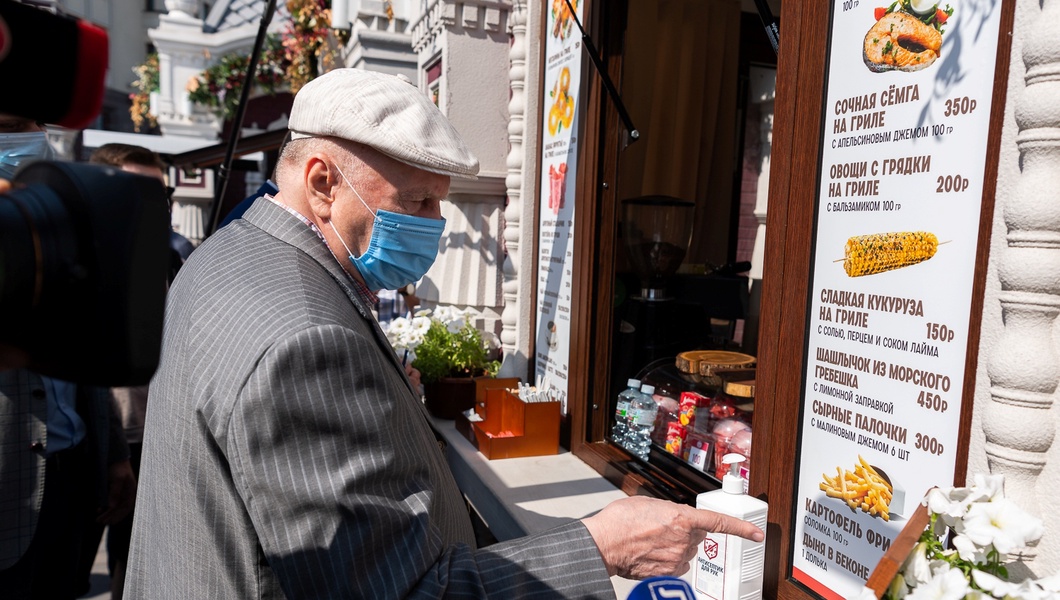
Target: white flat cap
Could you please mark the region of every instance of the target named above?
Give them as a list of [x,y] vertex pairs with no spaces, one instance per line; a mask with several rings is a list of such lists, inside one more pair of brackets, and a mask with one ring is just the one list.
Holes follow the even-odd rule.
[[294,139],[312,136],[331,136],[364,144],[394,159],[420,169],[453,177],[474,179],[479,169],[479,162],[450,122],[428,98],[404,78],[382,73],[342,67],[320,76],[303,86],[295,97],[288,125]]

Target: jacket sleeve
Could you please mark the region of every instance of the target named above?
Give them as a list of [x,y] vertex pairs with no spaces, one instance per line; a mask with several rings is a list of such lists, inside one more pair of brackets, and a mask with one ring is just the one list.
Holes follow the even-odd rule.
[[383,350],[374,340],[337,325],[305,329],[267,349],[245,383],[222,440],[231,464],[234,484],[246,507],[267,561],[288,597],[311,598],[536,598],[614,598],[614,592],[596,545],[580,521],[541,534],[476,550],[452,532],[468,529],[466,510],[423,414]]

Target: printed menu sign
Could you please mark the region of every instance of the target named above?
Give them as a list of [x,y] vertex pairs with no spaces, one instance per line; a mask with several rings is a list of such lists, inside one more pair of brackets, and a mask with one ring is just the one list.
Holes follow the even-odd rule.
[[[544,93],[542,100],[541,174],[538,229],[539,235],[536,354],[536,377],[538,384],[550,388],[554,398],[560,399],[563,412],[567,412],[571,310],[572,269],[574,247],[575,195],[577,148],[576,132],[580,121],[578,110],[582,57],[580,33],[564,0],[549,2],[545,51]],[[581,0],[570,0],[580,22],[582,18]]]
[[983,183],[1001,3],[904,0],[879,5],[871,0],[835,0],[833,5],[810,295],[795,509],[792,577],[824,598],[855,597],[929,487],[953,483]]

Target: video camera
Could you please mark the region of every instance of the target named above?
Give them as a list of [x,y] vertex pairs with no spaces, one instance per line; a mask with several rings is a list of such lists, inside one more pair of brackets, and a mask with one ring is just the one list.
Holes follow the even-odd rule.
[[[159,181],[101,166],[39,161],[20,168],[12,182],[12,190],[0,196],[0,369],[24,366],[41,374],[75,382],[107,386],[147,384],[159,361],[168,263],[169,216],[165,190]],[[0,0],[0,78],[6,91],[0,93],[0,112],[72,127],[83,127],[98,114],[102,101],[107,42],[106,32],[90,24],[8,0]],[[50,72],[46,83],[37,75],[46,65]],[[49,44],[39,44],[39,35],[47,30]]]

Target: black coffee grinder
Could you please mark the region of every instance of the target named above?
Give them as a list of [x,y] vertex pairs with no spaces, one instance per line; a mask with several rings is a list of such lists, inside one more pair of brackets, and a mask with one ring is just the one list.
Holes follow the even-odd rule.
[[640,294],[631,293],[625,308],[620,338],[634,338],[632,366],[638,369],[649,362],[690,349],[690,338],[701,325],[689,311],[685,303],[677,301],[668,290],[668,285],[682,263],[690,246],[693,227],[694,203],[670,196],[652,195],[623,200],[623,237],[634,269],[639,279]]

